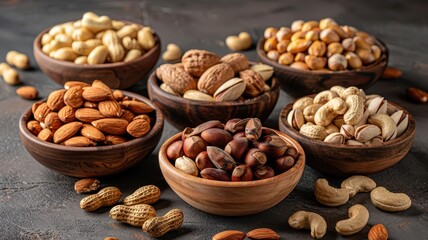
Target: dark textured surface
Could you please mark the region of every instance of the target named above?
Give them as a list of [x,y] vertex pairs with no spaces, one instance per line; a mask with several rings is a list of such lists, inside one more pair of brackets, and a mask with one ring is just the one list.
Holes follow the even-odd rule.
[[[428,128],[428,105],[418,105],[408,100],[404,94],[406,86],[415,86],[428,90],[428,59],[427,55],[428,21],[426,14],[428,2],[424,1],[301,1],[245,1],[241,0],[209,1],[172,1],[160,0],[143,2],[139,1],[29,1],[4,0],[0,2],[0,60],[4,60],[7,51],[13,49],[32,55],[32,42],[38,32],[50,25],[78,18],[86,11],[90,10],[116,18],[141,22],[152,26],[160,35],[164,46],[173,41],[184,49],[197,48],[212,50],[222,55],[230,51],[224,46],[224,37],[246,30],[256,39],[268,25],[289,25],[293,19],[318,19],[329,16],[335,18],[340,23],[358,27],[376,35],[388,45],[390,52],[390,64],[404,70],[403,78],[389,81],[381,80],[369,89],[367,93],[379,93],[407,109],[415,117],[417,133],[414,144],[408,155],[396,166],[372,176],[375,181],[391,190],[408,193],[413,201],[411,208],[402,213],[389,213],[378,210],[372,205],[368,194],[360,194],[353,198],[345,205],[338,208],[323,207],[316,203],[312,188],[314,181],[320,177],[326,177],[335,184],[339,184],[342,179],[326,176],[308,167],[296,189],[281,203],[269,210],[253,216],[229,218],[210,215],[199,211],[184,203],[167,185],[161,176],[157,160],[158,147],[143,163],[124,173],[100,179],[104,187],[108,185],[118,186],[126,196],[144,184],[157,184],[163,192],[161,199],[155,206],[160,215],[175,207],[183,209],[186,221],[180,230],[167,235],[162,239],[209,239],[217,232],[228,229],[247,231],[259,227],[269,227],[279,232],[283,239],[312,239],[307,231],[295,231],[288,226],[287,219],[292,212],[299,210],[315,211],[327,218],[328,232],[324,239],[365,239],[370,226],[381,222],[387,227],[391,239],[425,239],[428,234],[428,173],[428,146],[427,142]],[[18,132],[18,120],[21,113],[32,104],[15,96],[15,89],[0,81],[0,164],[0,239],[102,239],[107,236],[115,236],[121,239],[150,239],[141,229],[118,223],[108,218],[109,207],[93,213],[84,212],[78,206],[82,196],[72,191],[75,179],[52,172],[39,164],[22,148]],[[356,203],[364,204],[370,212],[369,224],[358,234],[344,238],[335,233],[334,226],[338,220],[346,218],[347,208]],[[20,72],[24,83],[36,86],[44,98],[51,91],[60,87],[41,73],[31,56],[33,71]],[[293,99],[282,91],[277,106],[265,124],[277,128],[278,111]],[[166,122],[161,142],[178,131]],[[141,83],[129,90],[145,95],[145,83]],[[255,50],[245,52],[251,59],[255,60]]]

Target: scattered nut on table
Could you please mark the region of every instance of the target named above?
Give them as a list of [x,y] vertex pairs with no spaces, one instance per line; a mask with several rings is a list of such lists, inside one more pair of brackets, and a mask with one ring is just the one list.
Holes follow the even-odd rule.
[[327,224],[325,220],[322,216],[318,214],[313,212],[302,211],[298,211],[294,213],[288,218],[288,222],[291,227],[298,230],[301,229],[306,229],[310,230],[312,238],[320,239],[326,234],[327,228]]
[[338,233],[345,236],[354,234],[362,230],[366,225],[368,221],[369,217],[369,212],[363,205],[357,204],[352,206],[352,207],[348,209],[348,214],[349,218],[344,220],[338,221],[335,228]]

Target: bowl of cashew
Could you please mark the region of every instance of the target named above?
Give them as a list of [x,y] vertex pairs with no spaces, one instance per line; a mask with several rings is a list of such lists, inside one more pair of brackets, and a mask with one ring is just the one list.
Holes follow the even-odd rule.
[[100,79],[110,87],[117,89],[126,89],[143,79],[156,63],[160,55],[161,42],[159,36],[150,28],[133,22],[113,20],[106,16],[101,16],[88,12],[83,15],[82,19],[72,22],[67,22],[50,27],[42,31],[35,39],[33,45],[34,56],[41,70],[51,79],[61,85],[70,80],[75,80],[90,83],[95,79]]
[[389,101],[378,95],[365,95],[364,91],[355,87],[345,87],[335,86],[318,94],[307,96],[297,99],[282,109],[279,119],[279,129],[292,137],[301,144],[307,155],[307,164],[313,168],[332,175],[345,176],[358,174],[365,175],[376,173],[393,166],[403,159],[412,146],[415,135],[415,122],[413,116],[403,108]]

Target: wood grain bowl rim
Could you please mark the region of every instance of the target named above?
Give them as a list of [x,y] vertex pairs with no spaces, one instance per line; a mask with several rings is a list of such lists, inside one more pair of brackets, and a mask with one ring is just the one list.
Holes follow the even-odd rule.
[[376,68],[383,65],[387,65],[389,57],[389,50],[385,43],[381,40],[372,34],[367,34],[376,40],[377,45],[381,48],[382,52],[381,56],[378,60],[371,64],[360,69],[349,70],[337,71],[333,71],[319,72],[312,70],[304,70],[293,68],[289,66],[280,64],[276,61],[270,60],[272,59],[267,58],[266,54],[263,48],[264,43],[266,40],[264,37],[259,40],[257,44],[257,55],[261,61],[270,65],[278,69],[304,75],[312,76],[329,75],[344,75],[354,73],[359,73],[372,72]]
[[[306,158],[305,152],[300,144],[290,136],[282,132],[272,129],[263,127],[263,128],[272,130],[295,147],[299,153],[299,157],[294,166],[290,169],[282,173],[270,178],[261,180],[245,181],[236,182],[228,181],[221,181],[206,179],[188,174],[176,168],[168,159],[166,155],[166,151],[169,145],[181,138],[181,132],[178,133],[172,136],[165,141],[160,148],[158,157],[159,159],[159,163],[161,167],[161,171],[163,175],[174,175],[177,177],[181,178],[185,181],[189,181],[196,184],[213,187],[228,187],[233,188],[252,187],[263,186],[267,185],[284,180],[289,176],[295,174],[301,174],[297,179],[296,186],[300,179],[303,174],[305,166]],[[162,166],[165,166],[166,171],[163,170]]]
[[[406,130],[403,134],[396,138],[392,140],[387,141],[380,145],[366,146],[360,146],[340,144],[336,144],[326,143],[322,141],[313,139],[303,135],[295,129],[289,126],[287,122],[287,116],[293,105],[295,101],[301,98],[296,99],[296,100],[289,104],[280,111],[279,118],[279,128],[285,128],[293,134],[303,139],[312,145],[316,145],[321,148],[333,148],[343,150],[353,150],[376,149],[381,149],[390,147],[392,145],[396,145],[411,140],[415,135],[416,126],[415,121],[412,115],[408,111],[397,104],[389,101],[387,102],[401,110],[409,116],[409,122],[408,126]],[[308,96],[316,96],[314,94]]]
[[[217,102],[199,101],[190,99],[186,99],[169,93],[161,89],[158,83],[159,79],[157,78],[155,73],[156,71],[155,69],[150,75],[148,79],[148,85],[152,87],[154,91],[153,91],[152,95],[159,95],[171,101],[177,102],[181,104],[186,104],[194,106],[203,106],[207,107],[214,106],[240,106],[244,105],[255,104],[266,99],[266,98],[270,99],[271,97],[269,95],[280,91],[280,84],[278,78],[274,75],[266,81],[271,81],[270,87],[271,87],[269,91],[262,94],[256,97],[250,99],[246,99],[243,101],[231,101]],[[255,62],[250,62],[250,66],[256,64]]]
[[[42,36],[50,30],[54,26],[50,26],[39,33],[33,42],[34,54],[38,54],[42,59],[48,62],[53,63],[67,67],[83,69],[92,69],[96,70],[109,69],[116,67],[126,66],[134,63],[139,62],[145,59],[153,56],[157,50],[157,49],[161,47],[161,41],[159,37],[156,32],[153,33],[155,40],[155,46],[137,58],[128,62],[107,63],[90,65],[86,64],[76,64],[73,62],[59,60],[52,58],[44,53],[42,50],[41,41]],[[136,24],[140,26],[144,27],[144,25],[137,23],[128,21],[120,20],[128,24]]]
[[[34,144],[41,145],[47,148],[55,149],[59,151],[76,152],[96,152],[106,150],[112,150],[126,148],[135,146],[141,144],[143,144],[147,141],[149,141],[163,130],[164,119],[163,115],[159,109],[149,99],[137,94],[126,91],[121,90],[125,95],[130,97],[135,98],[148,104],[155,109],[156,115],[155,123],[149,132],[144,136],[140,138],[133,139],[124,143],[113,145],[102,146],[84,147],[77,147],[65,146],[40,140],[27,129],[27,123],[32,114],[32,109],[31,107],[22,114],[19,121],[19,129],[23,136]],[[45,102],[46,98],[41,101]]]

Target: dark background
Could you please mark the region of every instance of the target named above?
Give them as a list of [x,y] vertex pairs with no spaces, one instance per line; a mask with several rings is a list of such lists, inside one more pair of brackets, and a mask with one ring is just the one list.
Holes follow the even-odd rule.
[[[428,233],[427,194],[428,188],[428,151],[427,147],[428,123],[427,106],[414,103],[405,96],[405,87],[414,86],[428,90],[428,32],[427,1],[266,1],[225,0],[221,1],[168,1],[164,0],[148,1],[35,1],[1,0],[0,5],[0,61],[4,61],[5,54],[10,50],[17,50],[30,55],[34,70],[20,73],[24,83],[38,87],[42,98],[61,86],[50,81],[37,67],[32,54],[32,42],[40,31],[52,25],[80,18],[84,12],[91,11],[117,19],[134,21],[149,25],[156,30],[161,37],[164,47],[171,42],[178,44],[184,50],[195,48],[211,50],[221,55],[229,52],[224,43],[225,37],[244,31],[251,33],[256,42],[266,26],[290,25],[294,19],[317,20],[330,16],[343,25],[350,25],[374,34],[386,43],[390,51],[390,65],[400,69],[404,72],[402,79],[378,81],[367,93],[378,93],[406,108],[415,117],[417,131],[414,144],[408,155],[397,165],[380,173],[371,176],[377,183],[393,191],[407,193],[413,201],[411,208],[401,213],[389,213],[376,209],[371,203],[369,194],[360,194],[350,200],[346,205],[336,208],[323,207],[315,201],[313,194],[313,182],[320,177],[326,177],[336,185],[343,179],[322,174],[308,167],[295,190],[280,204],[262,213],[246,217],[221,217],[210,215],[193,208],[180,199],[165,183],[159,169],[157,155],[160,144],[170,136],[178,131],[166,122],[161,142],[152,154],[139,165],[121,174],[100,179],[103,186],[113,185],[119,187],[126,196],[139,187],[148,184],[158,185],[163,192],[160,202],[154,205],[160,215],[172,208],[181,208],[185,215],[185,222],[180,230],[166,235],[163,239],[209,239],[217,232],[229,229],[249,230],[260,227],[269,227],[278,232],[283,239],[312,239],[308,231],[295,231],[288,226],[287,219],[296,210],[314,211],[324,216],[328,224],[328,232],[324,239],[366,239],[369,228],[374,224],[382,223],[387,227],[391,239],[427,239]],[[16,88],[0,82],[0,239],[102,239],[108,236],[113,236],[123,239],[151,239],[140,229],[116,222],[108,217],[109,207],[93,213],[87,213],[79,208],[79,200],[84,197],[75,193],[72,188],[76,179],[60,175],[41,166],[23,149],[18,132],[18,120],[23,111],[31,106],[32,102],[23,100],[15,95]],[[344,238],[335,233],[334,227],[337,221],[346,218],[348,208],[358,202],[367,207],[370,213],[368,225],[358,234]],[[265,124],[277,129],[279,111],[293,99],[282,91],[276,108]],[[145,80],[129,90],[146,95]],[[256,53],[254,49],[244,53],[252,60],[256,60]]]

